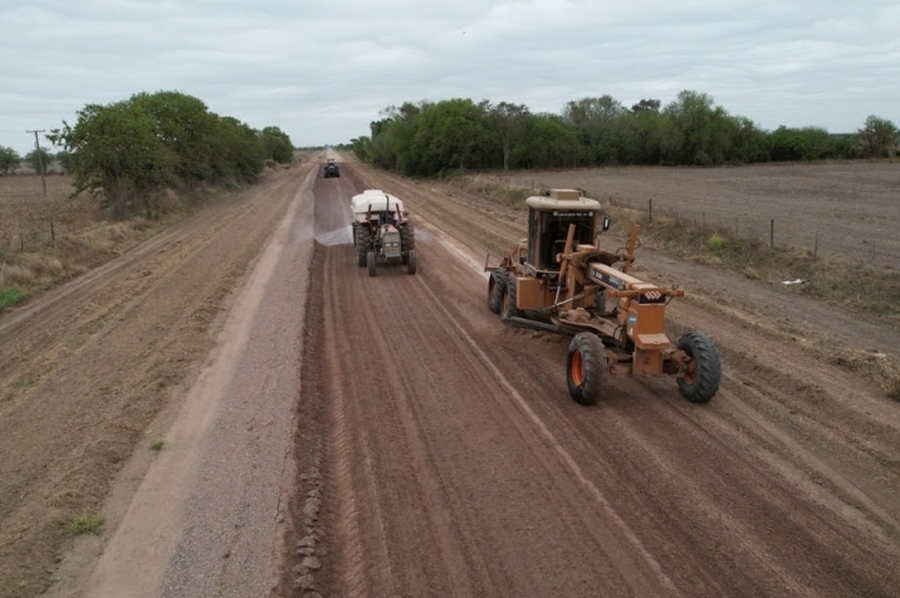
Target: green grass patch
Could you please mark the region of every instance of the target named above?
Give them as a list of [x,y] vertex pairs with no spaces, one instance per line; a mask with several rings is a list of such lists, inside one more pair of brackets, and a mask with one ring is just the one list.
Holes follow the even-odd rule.
[[153,442],[150,447],[150,450],[158,452],[162,450],[166,444],[166,440],[164,438],[160,438]]
[[726,242],[726,239],[718,234],[714,234],[708,238],[707,244],[710,251],[714,253],[720,253],[725,246]]
[[83,512],[73,517],[67,525],[68,532],[73,535],[100,535],[106,518],[103,515],[85,512]]
[[27,297],[27,293],[15,287],[8,287],[0,291],[0,309],[17,304],[18,303]]

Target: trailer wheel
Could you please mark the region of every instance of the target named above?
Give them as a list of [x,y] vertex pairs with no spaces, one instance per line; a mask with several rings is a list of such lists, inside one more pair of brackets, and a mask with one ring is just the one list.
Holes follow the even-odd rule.
[[504,278],[501,305],[501,317],[505,318],[514,317],[525,318],[525,313],[517,307],[517,293],[515,277],[508,274]]
[[500,314],[502,305],[504,290],[506,283],[506,271],[501,269],[496,269],[491,272],[488,281],[487,301],[490,311],[495,314]]
[[368,276],[372,277],[376,276],[376,256],[373,251],[369,251],[366,255],[366,259],[368,272]]
[[684,351],[688,356],[687,369],[677,381],[681,394],[690,401],[696,403],[705,403],[712,399],[717,392],[721,379],[721,359],[717,346],[710,336],[702,332],[689,332],[681,336],[677,343],[677,348]]
[[411,249],[408,253],[407,258],[407,265],[408,273],[412,275],[416,274],[417,268],[417,260],[416,251]]
[[576,402],[586,405],[594,405],[599,401],[608,377],[608,367],[605,348],[599,337],[591,333],[579,333],[573,337],[568,349],[567,364],[567,383],[570,394]]

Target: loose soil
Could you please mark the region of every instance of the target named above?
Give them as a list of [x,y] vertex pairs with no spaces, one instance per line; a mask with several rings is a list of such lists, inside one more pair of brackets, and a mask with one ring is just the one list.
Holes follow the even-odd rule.
[[[32,596],[44,590],[67,596],[704,596],[894,596],[900,581],[900,409],[868,375],[866,361],[899,356],[900,330],[862,322],[789,291],[640,249],[637,276],[685,287],[688,297],[670,306],[670,333],[701,328],[717,339],[725,366],[722,388],[711,404],[695,406],[681,398],[672,379],[615,378],[597,407],[579,406],[567,396],[564,367],[567,338],[506,327],[487,310],[484,256],[507,250],[524,232],[522,214],[451,186],[417,183],[345,161],[336,180],[301,167],[271,175],[263,184],[193,216],[104,267],[0,318],[0,582],[0,596]],[[418,274],[385,265],[374,278],[357,266],[349,234],[349,197],[365,188],[379,188],[404,198],[417,226]],[[108,516],[103,536],[69,543],[64,523],[83,510]],[[665,169],[681,178],[715,171]],[[704,181],[692,193],[713,202]],[[168,441],[158,453],[148,449],[160,437]]]

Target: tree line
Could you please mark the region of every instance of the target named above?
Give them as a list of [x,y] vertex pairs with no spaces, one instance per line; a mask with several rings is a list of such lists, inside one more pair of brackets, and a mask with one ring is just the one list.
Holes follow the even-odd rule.
[[[56,157],[62,167],[74,177],[74,195],[84,191],[103,198],[115,216],[141,210],[151,215],[158,200],[168,189],[183,189],[199,183],[237,185],[255,182],[267,163],[290,163],[293,158],[293,147],[289,136],[273,125],[257,131],[235,118],[214,114],[197,98],[176,91],[163,91],[155,93],[139,93],[126,100],[103,105],[90,103],[77,112],[77,121],[72,125],[64,121],[61,128],[52,130],[47,139],[63,149]],[[19,160],[14,151],[2,147],[1,164]]]
[[763,130],[746,117],[731,115],[707,94],[685,90],[666,106],[656,99],[643,99],[629,108],[608,95],[567,102],[561,114],[533,113],[524,104],[456,99],[388,107],[381,112],[382,118],[370,124],[370,135],[353,139],[350,146],[359,158],[386,169],[409,175],[429,176],[467,169],[517,169],[617,165],[691,165],[704,166],[781,161],[894,157],[898,147],[898,128],[889,120],[870,115],[858,132],[834,135],[819,127],[790,128],[782,126],[774,131]]
[[18,154],[14,149],[2,146],[0,146],[0,175],[6,175],[12,173],[24,162],[30,165],[35,172],[47,174],[48,165],[53,161],[65,159],[65,155],[58,158],[43,148],[37,149],[28,153],[23,157]]

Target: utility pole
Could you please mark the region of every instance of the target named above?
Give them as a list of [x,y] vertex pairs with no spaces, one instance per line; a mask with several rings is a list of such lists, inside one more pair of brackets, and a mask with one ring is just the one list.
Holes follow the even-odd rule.
[[42,130],[26,130],[27,133],[34,133],[35,139],[36,154],[42,181],[43,194],[46,195],[47,193],[46,179],[45,174],[45,170],[42,159],[38,137],[38,133],[42,133],[46,131]]

